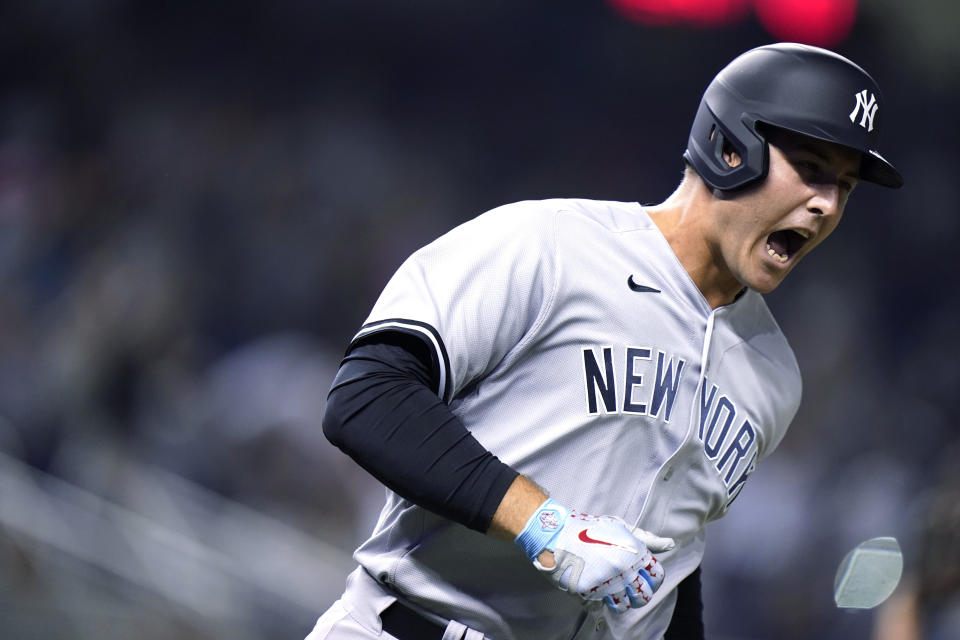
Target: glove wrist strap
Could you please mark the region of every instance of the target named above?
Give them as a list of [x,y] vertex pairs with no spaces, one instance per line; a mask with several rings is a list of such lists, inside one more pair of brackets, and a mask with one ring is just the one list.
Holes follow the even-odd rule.
[[568,511],[561,505],[548,497],[529,518],[523,530],[515,539],[515,543],[519,545],[531,561],[536,559],[542,551],[548,547],[564,526]]

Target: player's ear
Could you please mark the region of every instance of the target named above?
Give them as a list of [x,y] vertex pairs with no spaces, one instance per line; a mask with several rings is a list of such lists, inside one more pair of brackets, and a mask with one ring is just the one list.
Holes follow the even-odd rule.
[[734,148],[732,144],[725,140],[723,146],[722,155],[727,164],[732,168],[739,166],[742,162],[742,159],[738,153]]
[[[742,159],[731,143],[724,137],[722,147],[722,155],[726,163],[732,168],[739,166],[742,162]],[[718,133],[716,127],[711,129],[709,140],[713,141]]]

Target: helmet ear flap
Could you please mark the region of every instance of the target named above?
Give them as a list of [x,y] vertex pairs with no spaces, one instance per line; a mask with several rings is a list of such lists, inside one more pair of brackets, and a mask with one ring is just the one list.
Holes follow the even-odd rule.
[[[746,120],[737,123],[742,130],[739,134],[727,130],[722,118],[715,115],[707,103],[703,100],[694,121],[684,157],[693,167],[708,186],[724,191],[732,190],[746,185],[763,177],[766,172],[767,156],[766,144],[761,135],[751,131],[753,122]],[[732,165],[724,156],[725,153],[735,152],[741,161]]]

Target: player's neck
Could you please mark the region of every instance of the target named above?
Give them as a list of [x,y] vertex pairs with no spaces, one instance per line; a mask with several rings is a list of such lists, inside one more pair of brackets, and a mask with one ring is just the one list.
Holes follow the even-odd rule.
[[733,302],[744,287],[727,268],[722,258],[712,246],[707,232],[710,213],[709,206],[710,193],[700,183],[685,180],[663,204],[645,208],[651,218],[658,227],[679,260],[712,309],[716,308]]

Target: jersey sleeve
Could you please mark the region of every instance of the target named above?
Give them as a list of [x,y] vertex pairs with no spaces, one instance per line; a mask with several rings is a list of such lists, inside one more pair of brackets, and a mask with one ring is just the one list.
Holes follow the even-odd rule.
[[431,347],[439,373],[436,393],[447,402],[468,385],[491,371],[515,349],[533,336],[552,303],[558,267],[556,255],[557,211],[543,202],[524,202],[499,207],[459,226],[418,251],[405,261],[388,283],[352,344],[356,344],[374,333],[387,330],[416,334]]

